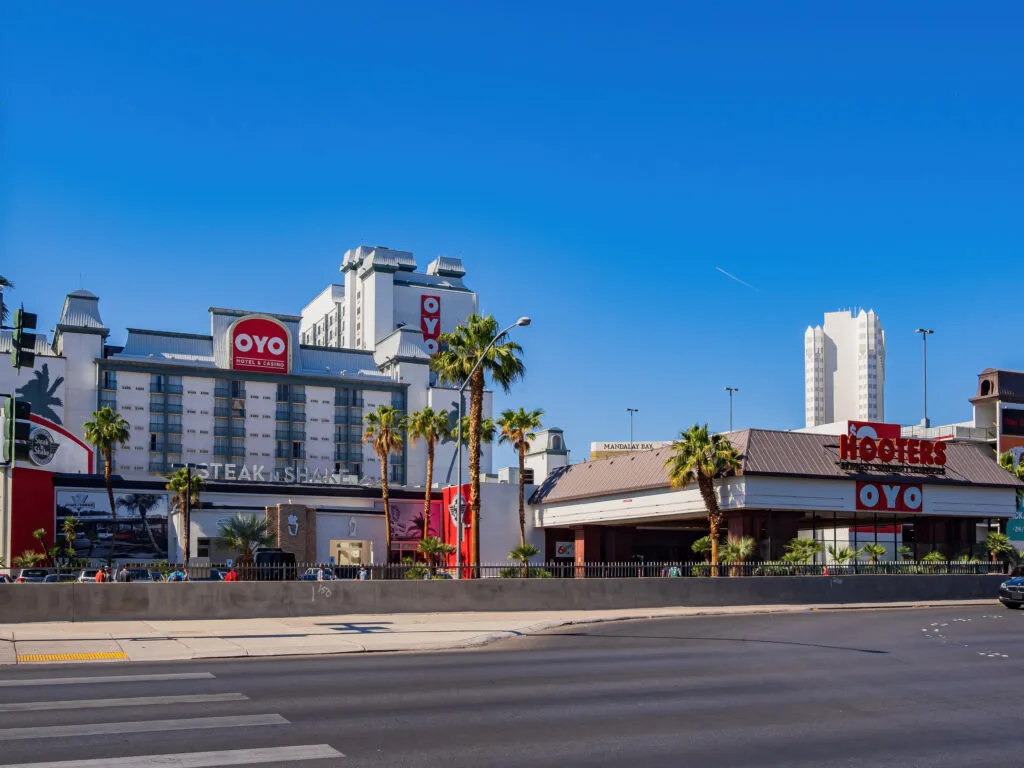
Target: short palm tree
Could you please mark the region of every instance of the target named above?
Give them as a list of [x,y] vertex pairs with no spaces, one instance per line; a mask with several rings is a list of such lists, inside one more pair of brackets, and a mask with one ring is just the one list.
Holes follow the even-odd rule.
[[399,451],[404,443],[401,432],[403,426],[401,412],[394,407],[381,405],[374,411],[364,415],[364,442],[371,443],[381,465],[381,489],[384,508],[386,548],[385,563],[391,563],[392,531],[390,509],[390,496],[388,476],[389,456]]
[[694,553],[703,557],[706,561],[709,560],[712,549],[711,536],[704,536],[699,538],[691,545],[691,549]]
[[520,561],[521,573],[522,578],[526,578],[529,574],[529,559],[540,554],[540,549],[531,544],[523,543],[508,554],[508,560]]
[[3,289],[8,288],[15,288],[14,283],[0,274],[0,328],[6,324],[9,315],[9,311],[3,299]]
[[672,444],[672,454],[664,465],[669,471],[669,479],[673,488],[683,487],[695,481],[707,510],[711,542],[711,571],[713,576],[717,576],[718,550],[721,525],[723,520],[715,490],[714,481],[738,470],[741,464],[739,454],[724,435],[710,433],[707,424],[700,425],[694,424]]
[[255,550],[262,547],[271,547],[275,543],[273,535],[269,532],[267,518],[259,518],[254,514],[247,517],[233,517],[223,521],[219,527],[219,536],[225,545],[238,553],[238,564],[243,566],[253,564]]
[[500,432],[499,443],[509,443],[517,452],[519,468],[518,489],[518,505],[520,536],[520,546],[525,546],[525,455],[536,436],[534,431],[542,426],[541,419],[544,411],[539,409],[528,412],[521,408],[516,412],[510,409],[503,411],[497,422]]
[[449,414],[444,411],[436,412],[429,406],[411,414],[406,418],[406,428],[412,445],[422,439],[426,446],[427,453],[423,532],[423,540],[428,537],[432,491],[435,450],[438,441],[447,437],[450,426]]
[[434,357],[431,364],[442,383],[459,387],[469,378],[469,462],[471,494],[470,502],[472,537],[472,563],[480,563],[480,458],[481,452],[484,390],[488,377],[507,393],[512,384],[524,375],[525,367],[521,359],[522,349],[516,342],[495,342],[500,327],[494,317],[472,314],[451,333],[441,335],[439,339],[441,349]]
[[198,508],[200,504],[200,495],[205,485],[201,477],[185,468],[180,468],[166,478],[168,482],[165,487],[174,493],[172,500],[177,510],[182,516],[184,562],[186,566],[189,560],[190,536],[190,515],[185,514],[188,509]]
[[866,555],[869,556],[871,564],[876,564],[879,558],[885,555],[887,551],[886,547],[883,544],[869,543],[861,547],[861,552]]
[[835,564],[844,565],[855,559],[859,555],[859,550],[846,546],[839,547],[835,546],[829,546],[827,552]]
[[991,532],[986,536],[985,543],[985,548],[990,554],[992,562],[996,562],[999,557],[1015,551],[1007,535],[995,532]]
[[115,553],[117,526],[117,513],[112,486],[112,453],[115,448],[130,441],[130,424],[118,413],[107,405],[92,414],[92,418],[83,424],[85,440],[94,446],[105,462],[104,476],[115,536],[112,540],[107,562],[112,565]]
[[897,553],[903,560],[907,560],[914,556],[914,549],[907,545],[902,545],[897,548]]
[[822,551],[822,544],[814,539],[797,537],[793,539],[786,545],[783,556],[783,561],[794,564],[809,564],[815,555]]
[[423,555],[426,560],[428,567],[428,574],[430,578],[434,577],[439,559],[444,556],[454,553],[455,547],[449,544],[442,542],[440,538],[433,536],[426,536],[417,544],[417,552]]
[[929,552],[922,557],[922,562],[932,563],[947,562],[947,557],[941,551],[934,550]]
[[722,562],[731,564],[730,571],[731,576],[740,576],[740,568],[737,566],[752,558],[757,550],[757,543],[755,539],[749,536],[737,537],[729,536],[724,546],[721,550],[720,555]]

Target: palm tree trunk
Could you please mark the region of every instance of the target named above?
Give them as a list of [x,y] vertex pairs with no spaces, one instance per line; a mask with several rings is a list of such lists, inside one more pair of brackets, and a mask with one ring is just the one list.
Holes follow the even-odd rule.
[[381,463],[382,468],[381,475],[381,483],[382,497],[384,509],[386,550],[384,564],[386,565],[390,564],[391,555],[392,531],[390,512],[389,485],[387,475],[387,463],[388,455],[378,453]]
[[480,481],[481,435],[483,396],[485,382],[484,373],[481,367],[474,375],[471,382],[469,465],[471,492],[471,523],[472,565],[480,566]]
[[108,448],[103,451],[105,463],[105,469],[104,474],[107,493],[111,510],[113,533],[107,559],[107,564],[112,565],[114,557],[118,531],[116,508],[112,486],[112,451]]
[[524,506],[525,484],[524,476],[525,454],[525,446],[521,440],[518,451],[519,465],[519,476],[518,480],[519,492],[519,504],[518,508],[519,516],[519,524],[521,540],[521,546],[525,548],[525,510]]
[[721,516],[714,490],[713,480],[700,475],[698,479],[698,487],[703,500],[708,511],[709,530],[711,541],[711,567],[710,572],[712,577],[716,577],[718,573],[719,541],[721,521]]
[[427,452],[426,479],[426,484],[424,508],[423,539],[428,538],[429,529],[431,498],[435,442],[428,438],[426,442]]

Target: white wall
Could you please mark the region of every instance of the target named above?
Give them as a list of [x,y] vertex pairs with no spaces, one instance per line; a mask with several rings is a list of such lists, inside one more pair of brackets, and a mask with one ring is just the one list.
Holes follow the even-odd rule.
[[334,388],[306,386],[306,467],[308,471],[333,474],[334,434]]
[[191,377],[183,377],[182,382],[183,391],[182,398],[182,458],[184,462],[207,463],[213,460],[214,438],[213,432],[214,408],[214,380],[209,378]]
[[[481,528],[480,555],[482,564],[499,564],[507,562],[507,554],[520,544],[518,509],[518,484],[489,482],[481,484]],[[539,548],[541,555],[535,559],[542,560],[545,549],[544,531],[537,527],[527,504],[526,511],[526,542]],[[537,486],[527,486],[526,500]]]
[[[140,373],[117,371],[117,410],[131,426],[131,439],[129,443],[116,449],[114,455],[118,474],[126,476],[149,475],[149,441],[150,437],[149,404],[150,398],[149,387],[150,377],[148,373]],[[97,465],[98,471],[102,471],[102,463],[99,456]]]
[[[64,405],[64,415],[66,426],[74,435],[82,436],[82,425],[97,408],[97,372],[94,360],[102,356],[103,337],[97,334],[81,334],[66,332],[61,335],[61,350],[67,362],[64,371],[65,379],[61,395]],[[56,380],[51,369],[51,381]]]

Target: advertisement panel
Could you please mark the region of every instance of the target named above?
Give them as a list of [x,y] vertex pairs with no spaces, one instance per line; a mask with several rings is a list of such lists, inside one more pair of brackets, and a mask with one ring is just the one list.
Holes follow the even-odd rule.
[[236,320],[229,329],[229,340],[231,347],[231,366],[233,370],[288,374],[291,369],[291,346],[287,328],[279,321],[271,317],[259,315],[251,315]]
[[1009,453],[1013,456],[1015,461],[1019,461],[1024,453],[1024,409],[1004,407],[1000,409],[999,418],[1000,419],[998,449],[999,454]]
[[115,493],[114,498],[117,514],[116,524],[111,513],[108,495],[104,490],[62,490],[56,491],[55,508],[55,529],[60,541],[66,518],[75,520],[77,534],[73,543],[76,556],[85,558],[106,559],[112,551],[115,558],[152,561],[168,559],[168,539],[169,493]]
[[[397,501],[392,499],[390,503],[392,534],[392,540],[396,542],[418,542],[423,538],[424,504],[422,500],[416,501],[403,500]],[[441,536],[441,516],[442,500],[434,498],[431,502],[430,518],[428,522],[427,536]]]
[[902,437],[899,425],[850,421],[848,433],[840,435],[839,450],[839,467],[847,471],[870,472],[891,472],[925,474],[944,474],[947,461],[946,442]]
[[439,296],[421,295],[421,328],[425,349],[430,356],[436,355],[439,350],[440,320],[441,300]]

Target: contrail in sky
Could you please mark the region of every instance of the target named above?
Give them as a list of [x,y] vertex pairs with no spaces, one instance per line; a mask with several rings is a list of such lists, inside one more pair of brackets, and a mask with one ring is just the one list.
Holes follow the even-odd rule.
[[755,291],[759,292],[761,290],[752,285],[719,267],[715,267],[715,269],[727,277]]

